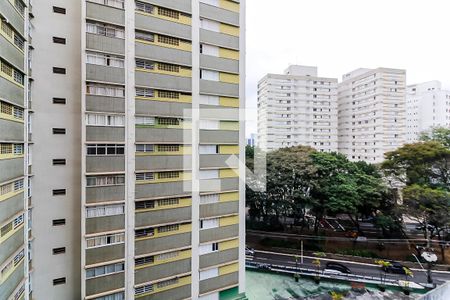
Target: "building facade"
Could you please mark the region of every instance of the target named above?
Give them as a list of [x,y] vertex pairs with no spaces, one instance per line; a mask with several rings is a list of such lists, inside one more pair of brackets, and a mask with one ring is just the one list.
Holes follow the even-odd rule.
[[339,123],[338,128],[339,151],[353,161],[363,160],[370,163],[378,163],[384,160],[384,153],[394,150],[403,145],[406,140],[406,74],[404,70],[381,68],[376,69],[358,69],[343,76],[342,81],[339,85],[338,106]]
[[450,91],[442,89],[442,84],[438,81],[432,81],[428,82],[422,83],[407,86],[406,102],[407,108],[407,143],[413,143],[418,141],[422,132],[426,132],[435,127],[443,127],[450,128]]
[[337,79],[332,78],[318,77],[317,68],[313,67],[292,65],[282,74],[268,74],[258,82],[258,145],[261,149],[269,151],[281,148],[301,145],[313,147],[319,151],[328,152],[337,151]]
[[1,78],[0,153],[0,219],[2,230],[0,237],[0,267],[7,267],[0,277],[0,299],[214,299],[245,297],[245,248],[244,181],[244,169],[239,167],[237,158],[244,158],[245,57],[245,2],[234,0],[153,0],[131,1],[116,0],[42,1],[33,8],[18,0],[7,0],[0,5],[2,23],[12,26],[12,34],[8,31],[0,36]]

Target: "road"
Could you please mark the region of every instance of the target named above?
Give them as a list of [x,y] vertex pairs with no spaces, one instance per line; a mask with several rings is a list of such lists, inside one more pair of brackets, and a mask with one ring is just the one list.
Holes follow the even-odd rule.
[[[252,261],[257,263],[279,265],[294,267],[296,266],[295,255],[263,251],[255,250],[255,254],[252,256],[247,256],[247,260]],[[380,277],[381,273],[379,265],[347,261],[323,258],[318,258],[322,261],[322,270],[326,263],[330,261],[338,262],[346,266],[351,270],[353,274],[367,276]],[[450,280],[450,272],[434,271],[432,274],[433,281],[438,285]],[[426,272],[421,269],[413,269],[414,278],[407,279],[420,284],[423,284],[427,282]],[[314,269],[317,267],[311,263],[317,257],[308,257],[303,258],[303,264],[301,264],[301,260],[299,257],[297,267]],[[391,274],[389,272],[385,277],[391,279],[402,280],[406,279],[404,275]]]

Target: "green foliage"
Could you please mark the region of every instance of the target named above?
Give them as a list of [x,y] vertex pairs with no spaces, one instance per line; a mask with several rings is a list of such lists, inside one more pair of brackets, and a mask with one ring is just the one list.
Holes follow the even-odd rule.
[[335,252],[338,254],[353,256],[365,257],[370,258],[378,258],[379,256],[374,252],[369,250],[363,249],[340,249]]
[[440,143],[445,146],[445,147],[450,149],[450,128],[438,127],[437,128],[433,128],[431,132],[428,132],[422,133],[420,139],[423,141],[435,141]]

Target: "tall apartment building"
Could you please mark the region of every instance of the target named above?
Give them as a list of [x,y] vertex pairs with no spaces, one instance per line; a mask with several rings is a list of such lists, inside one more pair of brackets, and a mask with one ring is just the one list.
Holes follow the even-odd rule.
[[233,157],[244,157],[245,138],[243,116],[245,88],[245,2],[234,0],[126,0],[41,1],[33,8],[18,0],[8,0],[1,3],[2,34],[0,38],[1,75],[0,80],[1,113],[0,196],[0,299],[95,299],[99,300],[142,299],[227,299],[244,297],[245,280],[244,181],[244,171]]
[[384,158],[384,153],[394,150],[403,145],[406,140],[406,72],[403,70],[383,68],[375,69],[358,69],[343,76],[342,81],[339,85],[338,106],[339,123],[338,128],[339,152],[343,153],[352,161],[364,160],[370,163],[380,163]]
[[406,98],[407,102],[406,106],[407,116],[407,143],[413,143],[418,141],[422,132],[428,131],[434,127],[443,127],[450,128],[450,91],[442,89],[442,84],[438,81],[432,81],[428,82],[422,83],[407,86],[407,91]]
[[25,3],[20,0],[0,1],[0,299],[25,299],[27,285],[26,281],[28,270],[28,264],[26,258],[28,250],[27,240],[26,197],[27,191],[26,186],[28,171],[26,167],[27,147],[27,130],[26,126],[27,114],[26,109],[28,104],[26,100],[28,81],[26,77],[28,67],[27,58],[28,48],[27,44],[28,36],[28,10]]
[[317,67],[290,65],[283,74],[268,74],[259,81],[258,86],[258,145],[261,149],[269,151],[281,148],[301,145],[310,146],[320,151],[329,152],[337,151],[337,79],[332,78],[318,77]]

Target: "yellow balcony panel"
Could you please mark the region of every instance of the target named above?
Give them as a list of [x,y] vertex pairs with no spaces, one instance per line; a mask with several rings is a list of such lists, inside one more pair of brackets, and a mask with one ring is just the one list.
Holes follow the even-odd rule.
[[226,202],[235,201],[239,201],[239,192],[231,192],[227,193],[221,193],[219,196],[219,202]]
[[188,77],[188,78],[192,77],[192,70],[189,68],[179,67],[179,71],[175,71],[161,70],[160,68],[156,67],[156,68],[152,70],[140,68],[136,68],[136,71],[151,73],[167,75],[183,77]]
[[[18,154],[11,153],[7,154],[0,154],[0,160],[7,159],[23,158],[24,156],[24,154]],[[1,200],[1,195],[0,197],[0,202]]]
[[3,72],[0,71],[0,77],[2,77],[7,80],[14,84],[23,89],[24,87],[23,85],[15,81],[13,77],[8,75]]
[[[176,283],[162,287],[158,287],[158,283],[153,283],[153,288],[151,292],[146,293],[134,296],[136,300],[137,299],[144,297],[148,295],[154,294],[168,290],[191,284],[192,281],[191,276],[185,276],[183,277],[177,278]],[[167,280],[163,280],[162,282],[166,281]]]
[[12,236],[22,228],[24,227],[24,223],[23,223],[15,228],[13,228],[6,233],[5,235],[1,235],[0,238],[0,244],[1,244]]
[[223,169],[219,170],[219,177],[222,178],[231,178],[238,177],[239,175],[239,169]]
[[2,195],[0,195],[0,202],[6,200],[15,196],[23,192],[24,190],[25,189],[21,189],[16,191],[14,191],[13,185],[14,185],[12,182],[12,186],[10,191]]
[[224,58],[230,59],[239,60],[240,56],[239,51],[225,48],[219,48],[219,57]]
[[239,223],[239,216],[229,216],[227,217],[221,217],[219,220],[219,226],[221,227],[225,226],[234,225]]
[[222,23],[220,23],[220,32],[226,34],[234,36],[239,37],[240,31],[239,27],[234,26]]
[[222,82],[226,83],[239,84],[239,75],[235,74],[220,72],[219,81]]
[[233,154],[238,155],[240,150],[238,145],[219,145],[219,154]]
[[235,1],[225,0],[220,0],[219,4],[220,8],[221,8],[235,12],[239,13],[240,11],[240,7],[239,3],[233,2]]
[[[191,258],[192,254],[190,253],[192,252],[189,248],[188,250],[184,250],[174,251],[154,255],[154,262],[136,267],[135,269],[139,269],[146,268],[146,267],[159,265],[167,263],[181,260],[189,258]],[[162,258],[168,254],[169,258]],[[175,255],[170,255],[172,254],[177,254]]]
[[23,119],[19,119],[15,117],[12,115],[6,114],[4,113],[0,113],[0,119],[3,119],[16,122],[23,123],[24,123],[24,120]]
[[[149,13],[140,11],[136,11],[137,14],[140,14],[146,16],[150,16],[161,19],[181,24],[188,25],[190,26],[192,22],[191,17],[179,12],[173,10],[169,10],[161,7],[156,7],[156,8],[153,13]],[[173,17],[168,16],[163,13],[164,14],[161,14],[163,10],[166,11],[166,10],[170,11],[173,16]]]
[[[24,53],[24,50],[17,46],[14,42],[14,37],[12,36],[7,35],[3,30],[0,30],[0,35],[1,35],[10,43],[18,50],[22,53]],[[17,35],[16,33],[13,34]]]
[[[164,210],[169,209],[185,207],[188,207],[192,205],[192,199],[187,197],[185,198],[180,198],[178,204],[168,205],[160,205],[162,206],[157,205],[156,204],[154,208],[138,209],[135,211],[138,213],[140,213],[150,211]],[[153,200],[157,202],[160,200]],[[163,200],[165,199],[160,199]]]
[[222,251],[230,249],[238,248],[239,246],[239,239],[234,239],[232,240],[224,241],[219,243],[219,250]]
[[219,101],[220,106],[229,107],[234,107],[238,108],[240,104],[239,102],[239,98],[225,97],[221,97],[220,96]]
[[220,276],[236,272],[240,271],[239,270],[239,263],[233,263],[231,264],[219,267],[219,274]]
[[220,130],[227,130],[238,131],[239,129],[239,122],[237,121],[220,121]]

